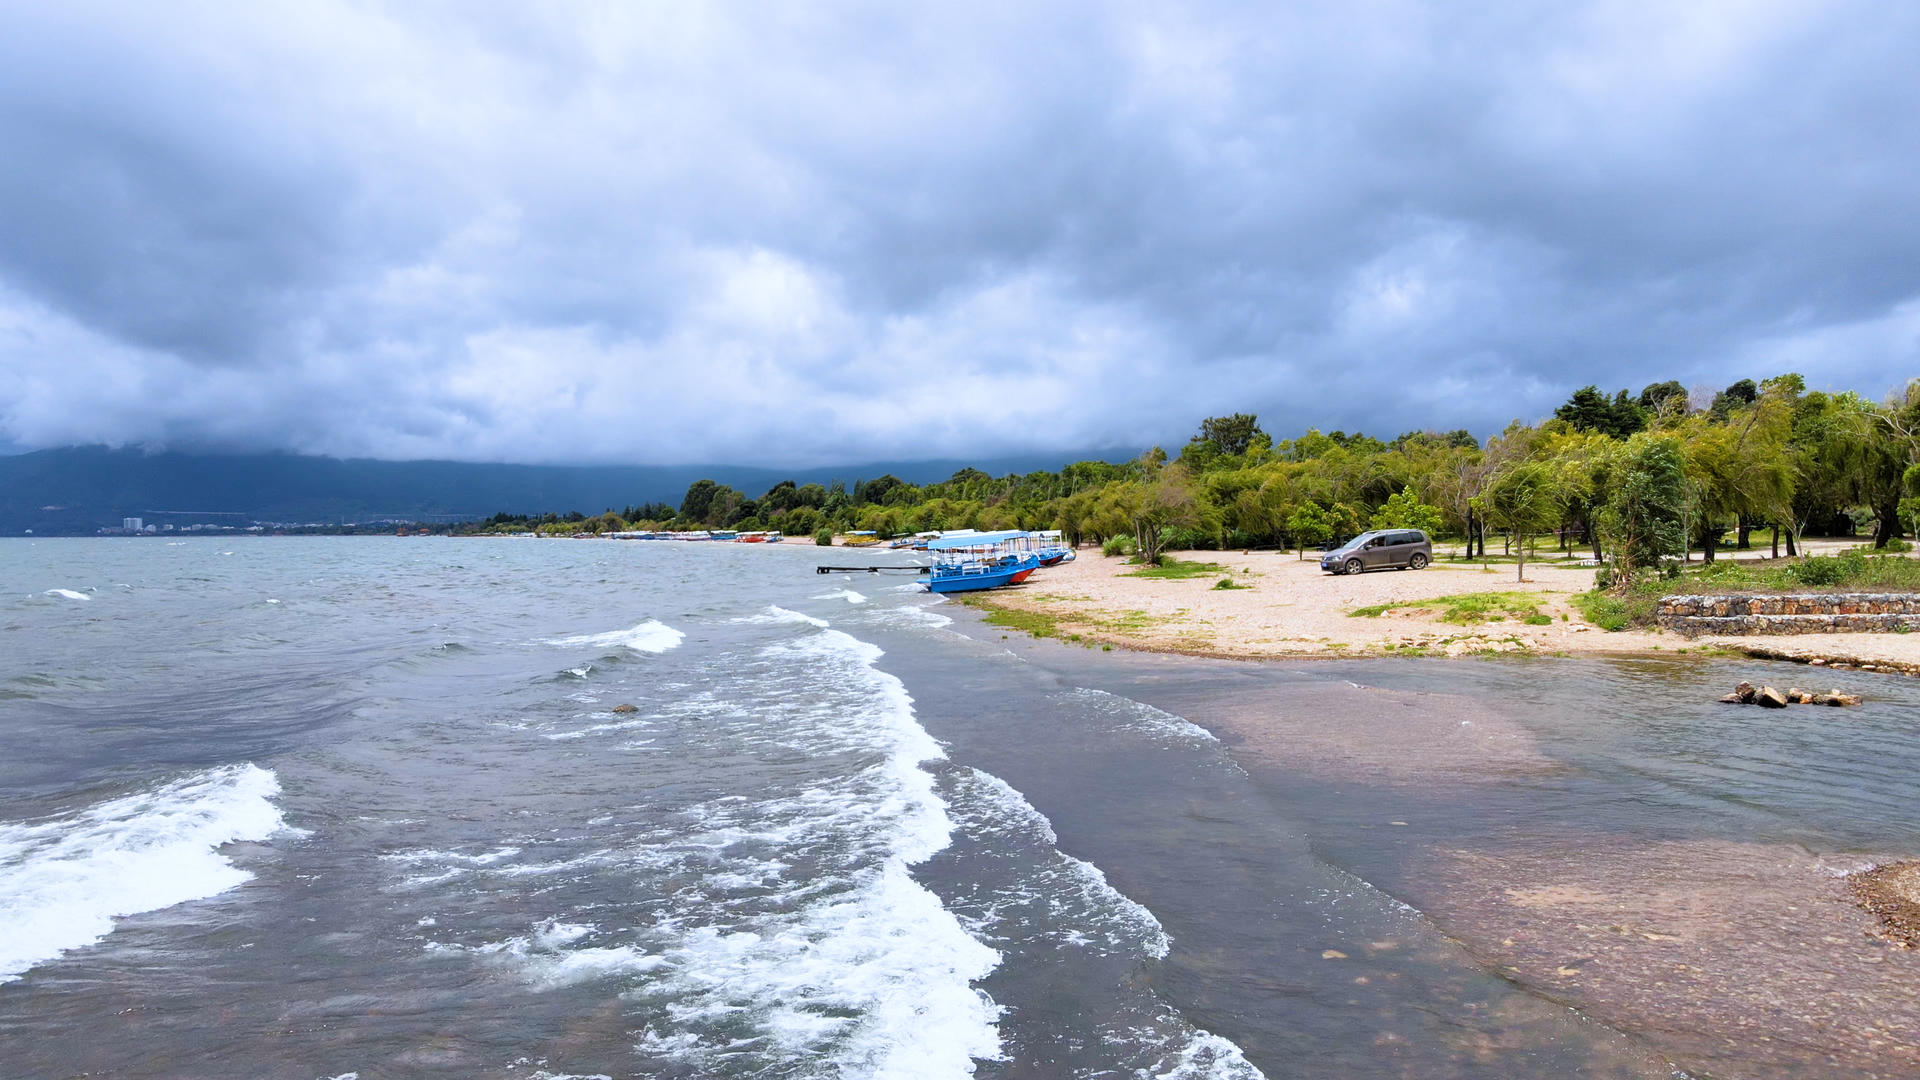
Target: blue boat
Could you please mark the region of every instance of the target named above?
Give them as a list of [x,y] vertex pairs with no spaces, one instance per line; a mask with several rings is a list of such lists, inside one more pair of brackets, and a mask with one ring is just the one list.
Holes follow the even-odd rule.
[[1072,548],[1066,544],[1059,530],[1036,532],[1036,549],[1042,567],[1050,567],[1074,560],[1075,554]]
[[926,548],[937,559],[919,583],[936,593],[952,593],[990,589],[1021,583],[1040,566],[1040,557],[1033,547],[1030,534],[1021,530],[992,533],[973,533],[930,540]]

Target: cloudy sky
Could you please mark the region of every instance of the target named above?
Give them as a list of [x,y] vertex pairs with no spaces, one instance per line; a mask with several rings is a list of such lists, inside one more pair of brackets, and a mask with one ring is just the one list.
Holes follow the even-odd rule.
[[1920,372],[1920,9],[1896,3],[802,3],[221,3],[9,4],[0,38],[0,446],[23,449],[93,442],[495,461],[816,463],[1080,450],[1182,440],[1206,414],[1257,410],[1270,430],[1498,426],[1546,414],[1576,386],[1715,385],[1792,368],[1815,386],[1880,394]]

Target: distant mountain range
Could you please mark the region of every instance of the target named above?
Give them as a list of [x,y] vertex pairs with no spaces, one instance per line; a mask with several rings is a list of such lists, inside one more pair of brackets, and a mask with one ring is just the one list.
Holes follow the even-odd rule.
[[494,513],[598,512],[651,502],[678,504],[691,482],[707,477],[756,497],[780,480],[852,484],[890,473],[913,483],[933,483],[968,465],[996,475],[1057,468],[1069,461],[1090,458],[1122,460],[1126,454],[1102,453],[973,461],[878,462],[840,467],[783,470],[746,466],[556,466],[327,458],[284,454],[227,455],[145,451],[94,446],[39,451],[0,458],[0,535],[86,535],[135,515],[153,524],[284,522],[342,523],[395,519],[431,521],[489,516]]

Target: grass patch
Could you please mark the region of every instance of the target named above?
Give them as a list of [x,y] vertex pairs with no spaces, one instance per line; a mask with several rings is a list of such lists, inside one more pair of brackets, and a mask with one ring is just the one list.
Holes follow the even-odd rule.
[[1165,556],[1159,566],[1144,565],[1122,576],[1173,580],[1203,577],[1221,574],[1227,569],[1218,563],[1181,561]]
[[1659,598],[1666,595],[1733,594],[1769,594],[1856,591],[1920,591],[1920,560],[1897,556],[1875,556],[1857,548],[1835,555],[1761,562],[1727,560],[1688,570],[1675,579],[1648,577],[1635,582],[1624,594],[1598,590],[1574,597],[1572,602],[1589,622],[1608,631],[1655,626]]
[[1239,590],[1251,588],[1250,586],[1238,584],[1230,577],[1220,579],[1213,587],[1213,590]]
[[1543,594],[1526,592],[1486,592],[1464,594],[1362,607],[1349,612],[1350,617],[1378,617],[1389,610],[1419,608],[1441,608],[1440,621],[1461,625],[1503,621],[1508,618],[1523,620],[1533,625],[1545,625],[1552,620],[1537,609]]
[[1166,620],[1142,610],[1132,609],[1111,618],[1099,620],[1095,625],[1099,629],[1121,633],[1138,632],[1154,626]]
[[997,608],[989,610],[984,621],[989,625],[1020,631],[1039,638],[1059,636],[1059,619],[1049,614],[1015,609]]

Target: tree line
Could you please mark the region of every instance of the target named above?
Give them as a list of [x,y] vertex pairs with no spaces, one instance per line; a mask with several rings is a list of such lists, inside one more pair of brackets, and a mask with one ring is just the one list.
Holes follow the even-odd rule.
[[1689,390],[1674,381],[1609,394],[1587,385],[1537,425],[1516,421],[1483,442],[1464,430],[1407,432],[1387,442],[1362,434],[1310,430],[1290,439],[1273,439],[1250,413],[1208,418],[1175,456],[1157,447],[1128,462],[1079,461],[1059,469],[995,477],[968,467],[937,483],[916,485],[889,475],[848,485],[778,483],[757,498],[707,479],[692,484],[677,507],[657,503],[573,520],[495,517],[481,528],[595,532],[630,528],[780,530],[792,535],[870,530],[885,536],[946,529],[1058,528],[1074,543],[1126,537],[1148,562],[1171,549],[1273,547],[1306,549],[1373,528],[1421,528],[1439,537],[1465,540],[1468,555],[1486,555],[1489,534],[1522,552],[1546,535],[1587,550],[1630,575],[1698,551],[1709,563],[1725,544],[1746,548],[1753,530],[1767,530],[1776,553],[1796,554],[1801,536],[1870,532],[1878,549],[1920,526],[1920,379],[1880,402],[1852,392],[1809,391],[1799,374],[1742,381],[1718,391]]

